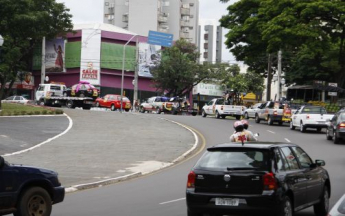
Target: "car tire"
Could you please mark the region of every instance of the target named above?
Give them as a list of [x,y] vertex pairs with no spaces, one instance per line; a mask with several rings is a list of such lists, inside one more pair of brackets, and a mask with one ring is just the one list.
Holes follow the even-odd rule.
[[219,119],[220,117],[220,115],[218,111],[216,111],[216,118]]
[[221,115],[221,118],[224,119],[227,117],[225,115]]
[[258,115],[256,113],[255,117],[255,121],[256,123],[260,123],[260,119]]
[[326,139],[328,140],[332,140],[332,136],[329,135],[329,131],[330,130],[326,129]]
[[73,100],[67,100],[66,102],[66,106],[71,109],[75,108],[75,104],[74,104]]
[[51,198],[49,194],[45,189],[38,187],[33,187],[24,191],[23,195],[20,199],[17,205],[17,211],[15,215],[25,216],[38,215],[45,216],[49,216],[51,215],[52,207],[52,203]]
[[314,214],[317,216],[324,216],[328,214],[329,208],[329,193],[328,188],[325,184],[323,191],[322,196],[319,203],[314,205]]
[[115,105],[113,103],[110,108],[112,110],[110,111],[115,111],[116,109],[115,110]]
[[249,116],[247,112],[244,114],[244,118],[246,119],[249,119]]
[[322,128],[317,128],[317,132],[321,132]]
[[203,109],[202,111],[202,117],[206,117],[207,115],[205,111]]
[[189,211],[188,209],[187,211],[187,216],[202,216],[202,214]]
[[144,106],[143,108],[141,105],[140,110],[141,113],[145,113],[145,111]]
[[304,126],[302,121],[301,120],[300,126],[300,130],[303,134],[306,130],[306,127]]
[[98,107],[100,107],[99,102],[96,102],[95,106]]
[[47,105],[46,104],[44,100],[45,99],[41,99],[38,104],[38,105],[43,106]]
[[198,114],[196,112],[192,112],[192,116],[196,116]]
[[90,110],[92,106],[90,105],[84,105],[83,108],[85,110]]
[[129,112],[129,109],[125,109],[125,112]]
[[290,121],[290,128],[291,130],[295,130],[295,126],[294,126],[292,121]]
[[159,107],[156,108],[156,113],[159,114],[161,113],[161,111]]
[[333,140],[334,144],[339,144],[340,142],[340,140],[337,136],[335,131],[333,134]]
[[283,124],[283,121],[279,121],[278,124],[280,126],[284,125]]
[[236,116],[236,120],[240,120],[241,118],[241,116]]
[[273,120],[272,122],[271,116],[268,116],[268,117],[267,121],[268,125],[273,125]]
[[287,196],[286,195],[283,199],[282,206],[281,204],[281,209],[279,209],[276,215],[279,216],[293,216],[293,209],[291,201],[289,197]]

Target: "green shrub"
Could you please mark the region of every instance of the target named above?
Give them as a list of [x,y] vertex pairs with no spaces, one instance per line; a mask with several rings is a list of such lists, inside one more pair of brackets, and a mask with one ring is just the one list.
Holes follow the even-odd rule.
[[21,113],[21,115],[26,115],[28,113],[24,110],[22,110]]
[[63,110],[57,109],[55,110],[55,114],[63,114],[64,113]]
[[33,115],[33,113],[34,112],[31,111],[27,112],[27,115]]
[[42,113],[39,111],[34,111],[35,116],[36,115],[40,115]]
[[47,115],[48,111],[47,110],[43,110],[42,113],[43,115]]

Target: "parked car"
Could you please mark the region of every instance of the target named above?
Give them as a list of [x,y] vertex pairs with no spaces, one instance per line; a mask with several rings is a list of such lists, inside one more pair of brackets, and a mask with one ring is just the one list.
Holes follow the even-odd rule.
[[306,131],[308,127],[309,128],[316,128],[316,129],[319,133],[323,128],[327,128],[326,120],[331,119],[332,119],[334,115],[332,114],[327,114],[327,112],[325,108],[321,106],[302,106],[301,108],[294,113],[291,117],[290,128],[291,130],[295,130],[295,127],[299,127],[299,128],[302,133]]
[[333,142],[336,144],[342,142],[340,141],[345,139],[345,110],[342,110],[335,114],[331,120],[330,118],[327,122],[326,136],[327,140],[332,140],[333,138]]
[[35,216],[39,215],[46,216],[50,215],[52,210],[52,205],[64,201],[65,191],[58,178],[58,174],[56,172],[40,168],[30,167],[19,165],[12,165],[6,162],[3,157],[0,156],[0,175],[1,179],[0,184],[0,215],[4,215],[14,213],[14,215],[26,216],[30,215]]
[[1,101],[3,103],[13,103],[26,104],[30,102],[31,101],[22,96],[11,96]]
[[257,110],[258,110],[262,103],[257,103],[255,104],[249,108],[245,109],[244,112],[244,118],[247,119],[251,118],[255,118],[255,114]]
[[214,98],[202,107],[202,117],[206,117],[208,115],[212,115],[216,117],[217,119],[221,118],[225,120],[226,116],[232,116],[236,118],[238,121],[243,115],[244,111],[247,107],[240,105],[231,105],[229,101],[224,98]]
[[88,82],[84,81],[80,81],[79,83],[74,85],[69,88],[68,88],[63,92],[63,96],[66,97],[90,97],[96,99],[99,95],[99,90]]
[[320,216],[327,216],[328,210],[331,187],[330,179],[327,170],[322,167],[326,164],[323,160],[317,160],[313,161],[303,149],[297,145],[288,143],[251,142],[243,145],[235,143],[228,143],[216,145],[207,149],[206,151],[189,173],[187,182],[186,193],[187,216],[202,216],[203,214],[230,215],[247,214],[260,215],[291,216],[295,212],[313,206],[315,215]]
[[328,216],[345,216],[345,193],[337,202],[333,207],[329,213]]
[[154,111],[158,114],[160,114],[162,112],[171,112],[173,107],[173,103],[168,101],[170,100],[170,98],[163,96],[153,96],[155,97],[151,97],[145,100],[144,101],[144,102],[140,104],[140,112],[144,113],[147,111],[149,112]]
[[[103,97],[99,98],[96,99],[95,103],[96,107],[101,107],[110,108],[112,112],[118,109],[121,109],[121,95],[109,94],[108,94]],[[122,109],[124,109],[127,113],[131,108],[132,106],[130,101],[127,97],[123,97],[122,100]]]

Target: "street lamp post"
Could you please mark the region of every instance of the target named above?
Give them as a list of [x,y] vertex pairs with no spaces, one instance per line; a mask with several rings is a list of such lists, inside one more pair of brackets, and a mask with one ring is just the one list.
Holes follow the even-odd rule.
[[123,48],[123,55],[122,70],[121,85],[121,107],[120,111],[122,112],[123,108],[123,88],[124,78],[125,62],[125,49],[129,42],[131,42],[131,40],[135,37],[139,35],[133,35],[126,43]]
[[[4,38],[0,35],[0,64],[1,62],[1,52],[2,46],[4,42]],[[0,105],[0,112],[2,110],[1,107],[1,102]],[[0,99],[1,101],[1,97]]]

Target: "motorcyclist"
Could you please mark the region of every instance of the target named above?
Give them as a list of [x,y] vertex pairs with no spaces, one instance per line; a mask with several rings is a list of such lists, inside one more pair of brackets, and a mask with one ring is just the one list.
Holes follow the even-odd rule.
[[233,142],[242,142],[252,141],[256,141],[256,140],[253,135],[244,131],[244,126],[242,122],[240,121],[235,121],[234,124],[235,133],[230,136],[230,141]]
[[242,121],[241,119],[241,124],[242,122],[244,129],[244,133],[246,134],[250,134],[253,138],[254,136],[255,142],[257,140],[252,132],[248,130],[249,126],[249,122],[247,120],[243,119]]

